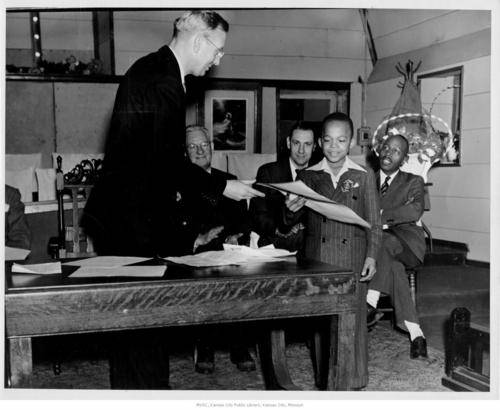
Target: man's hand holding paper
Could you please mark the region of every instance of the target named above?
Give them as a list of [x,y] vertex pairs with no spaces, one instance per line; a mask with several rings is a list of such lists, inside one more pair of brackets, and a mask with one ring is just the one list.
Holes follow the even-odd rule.
[[285,183],[257,183],[270,188],[276,189],[286,194],[293,194],[299,196],[292,199],[288,198],[286,202],[287,207],[291,212],[296,212],[304,206],[304,205],[330,219],[337,220],[342,222],[356,224],[370,229],[370,224],[363,219],[347,206],[339,204],[316,192],[303,183],[301,180]]

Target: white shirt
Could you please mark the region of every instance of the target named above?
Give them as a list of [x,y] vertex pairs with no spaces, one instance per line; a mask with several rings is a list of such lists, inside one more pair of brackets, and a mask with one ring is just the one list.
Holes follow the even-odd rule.
[[179,67],[182,83],[185,93],[186,92],[185,79],[185,74],[180,60],[178,56],[175,52],[171,47],[169,47],[173,54],[176,60]]
[[321,170],[327,172],[330,176],[335,189],[341,176],[350,169],[354,169],[366,172],[366,170],[362,167],[350,159],[349,156],[346,156],[343,164],[337,175],[334,174],[330,167],[326,158],[325,158],[317,164],[307,169],[310,170],[317,171]]
[[295,164],[289,156],[289,161],[292,178],[292,180],[296,181],[298,171],[300,171],[301,170],[297,168]]
[[399,168],[397,171],[390,175],[385,174],[381,169],[380,172],[380,178],[379,187],[381,187],[385,181],[386,177],[389,176],[390,176],[390,178],[388,182],[388,186],[390,186],[396,176],[399,172]]

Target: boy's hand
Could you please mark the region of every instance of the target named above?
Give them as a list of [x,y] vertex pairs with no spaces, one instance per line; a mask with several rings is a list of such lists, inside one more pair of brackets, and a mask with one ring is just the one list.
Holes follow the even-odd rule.
[[374,258],[368,257],[365,260],[363,268],[361,272],[361,276],[360,281],[363,282],[369,281],[372,279],[376,272],[376,262]]
[[299,196],[292,199],[291,198],[287,196],[285,203],[286,207],[292,212],[296,212],[302,208],[305,204],[306,203],[306,199],[302,197]]

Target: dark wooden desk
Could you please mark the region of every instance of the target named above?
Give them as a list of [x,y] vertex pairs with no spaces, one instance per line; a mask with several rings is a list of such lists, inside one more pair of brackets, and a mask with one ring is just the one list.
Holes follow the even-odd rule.
[[[277,262],[208,268],[198,268],[169,264],[164,276],[158,279],[108,278],[83,279],[69,277],[76,267],[63,266],[63,273],[43,276],[10,273],[10,263],[6,264],[5,321],[11,387],[29,387],[32,370],[32,337],[65,334],[87,333],[146,328],[248,321],[264,321],[271,325],[258,345],[266,389],[297,389],[291,381],[286,364],[284,332],[279,326],[279,319],[327,316],[329,320],[328,330],[324,332],[319,343],[313,351],[316,366],[326,388],[333,390],[350,390],[354,361],[353,357],[356,295],[356,282],[352,273],[331,265],[309,260],[298,261],[293,257]],[[151,261],[146,263],[157,264],[161,262]]]

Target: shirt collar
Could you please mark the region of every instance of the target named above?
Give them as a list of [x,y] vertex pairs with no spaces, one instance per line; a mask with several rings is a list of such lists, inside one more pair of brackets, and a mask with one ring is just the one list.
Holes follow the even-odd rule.
[[[361,166],[352,160],[351,160],[349,156],[346,156],[345,159],[344,163],[341,169],[342,174],[343,173],[349,169],[353,169],[358,170],[363,172],[367,171]],[[308,170],[319,171],[324,170],[322,171],[329,172],[330,174],[331,171],[326,158],[322,158],[324,159],[315,165],[308,168],[307,167]],[[340,176],[340,171],[339,174]]]
[[329,166],[326,158],[325,158],[317,164],[307,169],[309,170],[318,171],[322,171],[327,172],[330,176],[335,188],[337,183],[342,175],[350,169],[360,170],[358,171],[366,172],[366,170],[362,167],[349,158],[349,156],[346,156],[343,164],[338,174],[334,175]]
[[399,169],[394,172],[393,174],[389,175],[382,171],[382,168],[380,171],[380,186],[383,184],[387,176],[390,176],[388,183],[389,186],[393,181],[398,173],[399,173]]
[[289,156],[289,161],[291,173],[293,180],[295,180],[298,172],[299,170],[295,164]]
[[185,73],[184,71],[179,57],[174,50],[174,49],[169,46],[169,47],[173,54],[176,60],[179,67],[181,78],[183,88],[186,93],[185,78]]

